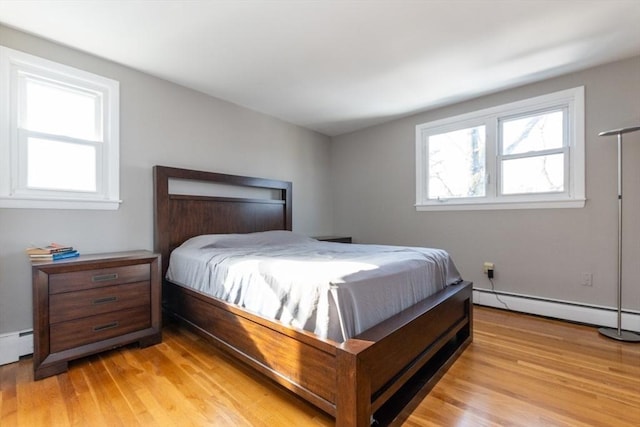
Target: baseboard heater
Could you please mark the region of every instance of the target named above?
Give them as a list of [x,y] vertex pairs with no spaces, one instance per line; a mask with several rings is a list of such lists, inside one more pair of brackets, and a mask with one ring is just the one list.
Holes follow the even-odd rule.
[[20,357],[28,355],[33,353],[33,330],[27,330],[23,331],[13,332],[0,335],[0,365],[11,363],[18,361]]
[[[575,302],[550,299],[526,295],[510,293],[481,288],[474,288],[473,293],[474,304],[516,311],[596,326],[616,327],[617,321],[617,309],[613,307],[598,306]],[[631,310],[622,310],[622,329],[640,332],[640,312]]]

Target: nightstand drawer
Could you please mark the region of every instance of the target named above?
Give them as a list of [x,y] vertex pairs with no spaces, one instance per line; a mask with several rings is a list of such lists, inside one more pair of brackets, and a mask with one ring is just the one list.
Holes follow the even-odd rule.
[[129,333],[151,327],[151,315],[149,306],[145,306],[89,317],[50,325],[50,352],[57,352]]
[[144,281],[150,280],[150,269],[148,264],[134,265],[119,267],[90,270],[53,274],[49,278],[49,293],[51,294],[117,285],[120,284]]
[[49,320],[50,324],[126,309],[141,306],[150,306],[150,282],[146,281],[73,292],[53,294],[49,300]]

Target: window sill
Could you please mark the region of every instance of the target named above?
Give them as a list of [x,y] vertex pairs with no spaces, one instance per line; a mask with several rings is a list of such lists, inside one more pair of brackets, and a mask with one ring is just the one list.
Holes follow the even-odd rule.
[[571,199],[569,200],[524,201],[510,202],[500,201],[502,202],[467,202],[445,201],[432,204],[416,204],[415,206],[417,211],[453,211],[476,210],[511,210],[534,209],[553,209],[576,208],[584,208],[587,199]]
[[60,199],[30,198],[0,197],[0,208],[35,209],[59,209],[82,210],[117,210],[122,202],[121,200],[97,200],[75,199]]

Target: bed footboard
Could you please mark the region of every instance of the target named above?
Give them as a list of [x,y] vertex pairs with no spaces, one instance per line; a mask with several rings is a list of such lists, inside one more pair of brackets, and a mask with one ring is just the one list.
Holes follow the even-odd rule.
[[432,380],[440,377],[472,340],[472,292],[470,282],[452,286],[428,299],[406,310],[340,345],[337,356],[337,411],[336,418],[337,426],[369,426],[371,422],[371,415],[376,411],[447,344],[453,344],[455,349],[437,369]]
[[320,339],[310,333],[293,329],[248,313],[233,306],[171,283],[165,284],[165,309],[167,313],[185,321],[203,335],[211,339],[217,346],[334,417],[338,426],[369,426],[373,414],[445,345],[453,343],[455,349],[436,371],[435,378],[442,374],[472,340],[471,284],[466,282],[448,288],[396,315],[344,343]]

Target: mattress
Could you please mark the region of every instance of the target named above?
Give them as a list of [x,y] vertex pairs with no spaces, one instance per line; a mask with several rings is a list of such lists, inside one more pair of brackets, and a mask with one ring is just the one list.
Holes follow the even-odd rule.
[[172,252],[166,277],[169,281],[236,305],[261,316],[312,332],[322,338],[342,342],[411,306],[449,285],[461,281],[460,275],[448,253],[440,249],[395,246],[350,244],[323,242],[287,231],[269,231],[259,233],[198,236],[188,240]]

